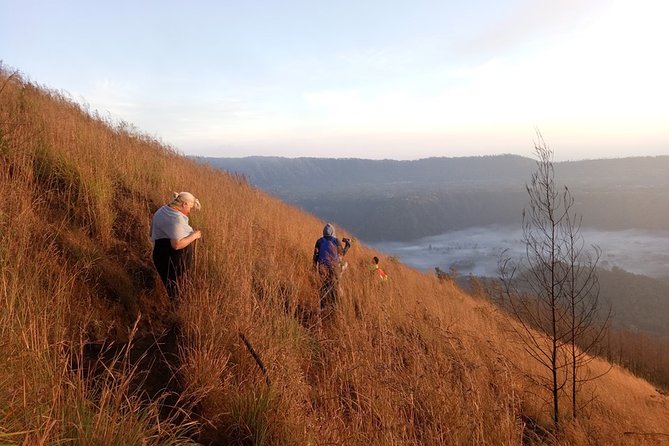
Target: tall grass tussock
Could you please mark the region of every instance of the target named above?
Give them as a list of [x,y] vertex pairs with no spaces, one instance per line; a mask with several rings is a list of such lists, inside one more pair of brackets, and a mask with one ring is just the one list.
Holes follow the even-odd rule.
[[[76,105],[63,94],[27,81],[3,67],[0,77],[0,241],[0,444],[170,445],[183,444],[292,445],[380,445],[669,444],[669,401],[648,383],[617,367],[585,387],[580,396],[584,409],[559,432],[552,431],[545,392],[530,377],[542,373],[511,334],[514,321],[482,297],[469,296],[450,281],[419,273],[390,258],[382,262],[391,279],[383,282],[369,272],[372,256],[380,254],[357,242],[348,253],[339,306],[327,318],[319,313],[318,286],[311,262],[313,246],[325,223],[250,186],[244,179],[194,162],[161,142]],[[177,191],[193,191],[204,207],[191,215],[191,225],[204,233],[195,251],[195,273],[179,304],[171,305],[153,267],[148,233],[151,215]],[[597,359],[589,364],[594,374],[611,366]],[[339,237],[346,236],[344,228],[337,228]]]

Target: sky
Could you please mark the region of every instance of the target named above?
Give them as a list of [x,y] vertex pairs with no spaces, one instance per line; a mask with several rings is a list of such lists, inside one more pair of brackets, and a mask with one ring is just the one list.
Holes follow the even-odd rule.
[[124,121],[188,155],[234,157],[258,155],[296,157],[304,156],[408,159],[489,155],[509,153],[532,157],[538,129],[559,160],[669,155],[669,60],[667,56],[669,4],[666,0],[382,0],[182,1],[164,0],[96,2],[77,0],[0,0],[0,59],[5,69],[18,70],[27,80],[61,93],[114,122]]

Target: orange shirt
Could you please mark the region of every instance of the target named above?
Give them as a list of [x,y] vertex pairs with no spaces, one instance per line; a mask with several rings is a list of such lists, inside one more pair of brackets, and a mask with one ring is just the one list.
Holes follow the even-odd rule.
[[376,264],[371,267],[372,271],[377,273],[379,277],[383,280],[387,280],[388,277],[386,273],[380,268],[378,264]]

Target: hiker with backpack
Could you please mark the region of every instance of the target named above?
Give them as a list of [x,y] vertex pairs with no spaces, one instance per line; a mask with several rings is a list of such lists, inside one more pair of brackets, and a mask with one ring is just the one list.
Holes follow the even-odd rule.
[[195,231],[189,224],[189,216],[192,209],[201,210],[200,202],[189,192],[175,193],[171,202],[159,208],[153,216],[151,226],[151,239],[154,243],[153,254],[153,262],[166,289],[170,300],[176,300],[179,296],[179,288],[181,280],[191,267],[193,255],[192,251],[193,243],[202,237],[199,230]]
[[334,228],[331,223],[327,223],[323,229],[323,236],[316,241],[313,258],[313,263],[321,281],[320,296],[320,308],[324,309],[335,304],[338,298],[339,281],[342,271],[346,268],[346,263],[342,263],[341,259],[346,253],[351,245],[349,239],[343,237],[344,247],[336,237]]

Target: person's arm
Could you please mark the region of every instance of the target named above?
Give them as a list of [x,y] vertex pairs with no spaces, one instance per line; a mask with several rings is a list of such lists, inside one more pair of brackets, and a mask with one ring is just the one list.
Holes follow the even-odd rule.
[[[350,247],[351,246],[350,239],[346,238],[341,239],[344,243],[344,247],[341,251],[341,254],[342,256],[346,254]],[[341,246],[340,247],[341,249]]]
[[313,257],[313,264],[315,268],[317,265],[318,256],[319,250],[319,245],[318,240],[317,240],[315,245]]
[[179,240],[170,239],[172,248],[175,250],[179,250],[186,247],[196,240],[201,238],[201,231],[198,230],[185,237]]

